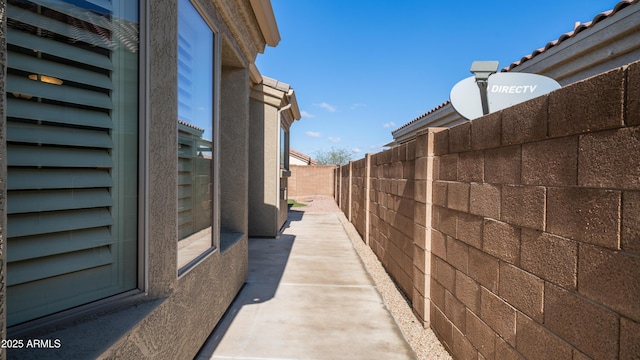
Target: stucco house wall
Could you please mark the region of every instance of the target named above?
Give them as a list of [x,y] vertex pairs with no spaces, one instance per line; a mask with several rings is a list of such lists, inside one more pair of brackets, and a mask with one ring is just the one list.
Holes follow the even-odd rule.
[[279,40],[269,0],[194,0],[193,3],[215,32],[220,52],[216,58],[217,76],[220,80],[216,106],[220,105],[216,155],[219,184],[213,199],[221,205],[213,207],[220,212],[213,214],[219,224],[220,239],[217,248],[205,253],[191,266],[178,273],[177,260],[177,142],[178,6],[176,2],[146,0],[141,7],[142,21],[140,29],[142,75],[140,84],[142,116],[141,156],[142,176],[139,196],[143,205],[139,221],[139,258],[141,263],[136,290],[7,329],[5,319],[7,311],[4,282],[6,278],[6,201],[7,159],[5,129],[6,98],[5,94],[7,55],[5,41],[7,2],[0,1],[2,19],[0,63],[0,86],[3,95],[0,109],[3,119],[0,131],[0,204],[0,256],[2,289],[0,293],[0,332],[2,338],[27,339],[39,338],[58,339],[62,345],[56,349],[1,349],[0,358],[24,359],[35,358],[123,358],[192,359],[218,322],[241,287],[247,275],[249,141],[251,67],[258,52],[262,52],[267,44],[275,46]]
[[254,85],[251,90],[251,108],[249,172],[249,236],[257,236],[274,237],[278,235],[287,217],[288,208],[287,203],[289,169],[288,138],[292,123],[301,118],[294,91],[289,85],[267,77],[262,77],[262,81]]

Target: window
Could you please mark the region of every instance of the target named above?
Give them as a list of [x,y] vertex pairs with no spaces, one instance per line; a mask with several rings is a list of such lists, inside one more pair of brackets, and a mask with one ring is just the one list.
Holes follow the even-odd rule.
[[286,162],[286,158],[287,154],[286,149],[286,133],[287,133],[283,127],[281,127],[280,130],[280,151],[279,158],[280,168],[283,169],[287,169]]
[[8,166],[7,195],[7,326],[13,325],[137,288],[138,262],[138,88],[139,2],[131,0],[58,0],[9,0],[7,7],[7,162]]
[[179,0],[178,37],[178,211],[178,269],[182,268],[196,260],[204,253],[213,247],[214,241],[213,221],[214,167],[214,111],[213,107],[214,33],[189,0]]
[[285,128],[281,126],[280,129],[280,153],[279,155],[280,169],[289,170],[289,132]]

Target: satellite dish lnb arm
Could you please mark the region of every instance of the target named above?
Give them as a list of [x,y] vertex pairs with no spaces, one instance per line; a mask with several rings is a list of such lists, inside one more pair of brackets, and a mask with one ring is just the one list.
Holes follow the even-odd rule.
[[494,73],[498,71],[499,61],[474,61],[471,66],[470,70],[475,76],[476,83],[479,87],[482,106],[483,114],[485,115],[489,113],[489,107],[487,94],[488,82],[489,76]]

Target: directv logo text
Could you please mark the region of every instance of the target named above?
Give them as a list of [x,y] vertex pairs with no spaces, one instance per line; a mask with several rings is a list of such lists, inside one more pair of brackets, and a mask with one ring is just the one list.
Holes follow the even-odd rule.
[[525,86],[517,86],[497,85],[493,85],[490,91],[493,93],[508,93],[512,94],[515,93],[519,94],[522,93],[533,93],[537,87],[539,85]]

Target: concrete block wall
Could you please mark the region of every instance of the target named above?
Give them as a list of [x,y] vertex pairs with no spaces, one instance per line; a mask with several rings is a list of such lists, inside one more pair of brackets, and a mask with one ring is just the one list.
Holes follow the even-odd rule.
[[414,183],[413,248],[413,290],[411,295],[412,307],[416,316],[421,320],[424,326],[430,326],[431,320],[430,316],[431,296],[432,258],[432,229],[434,158],[434,135],[443,129],[432,128],[418,134],[415,141]]
[[639,62],[563,88],[550,94],[435,134],[434,149],[436,166],[433,187],[431,307],[432,327],[455,358],[485,357],[633,359],[640,357],[640,230],[640,129],[638,117]]
[[371,224],[369,244],[387,270],[395,280],[404,293],[410,298],[413,293],[413,244],[414,230],[413,226],[414,194],[415,143],[413,142],[389,150],[371,157],[371,182],[372,186],[371,203]]
[[367,162],[370,157],[366,157],[357,161],[352,162],[352,166],[351,170],[352,174],[351,185],[351,219],[348,219],[355,225],[356,230],[366,238],[367,226],[367,213],[369,209],[368,196],[369,187],[367,173]]
[[334,196],[334,169],[337,168],[333,165],[290,165],[291,175],[288,180],[288,197],[293,198],[310,195],[319,195]]
[[[640,359],[640,173],[640,61],[566,87],[539,98],[448,129],[428,129],[413,142],[369,156],[369,219],[365,239],[412,303],[416,315],[435,332],[455,359],[554,358]],[[340,174],[342,190],[351,181],[351,191],[338,198],[345,213],[352,212],[352,222],[361,222],[361,183],[361,163],[353,163]]]
[[348,219],[351,219],[351,175],[351,163],[345,165],[339,166],[339,198],[338,205]]
[[[341,208],[354,225],[365,241],[372,249],[386,269],[392,276],[405,294],[410,298],[413,294],[414,251],[413,247],[414,229],[414,201],[415,145],[413,142],[384,152],[372,155],[360,160],[341,167],[342,196],[339,202]],[[370,185],[361,188],[365,183]]]

